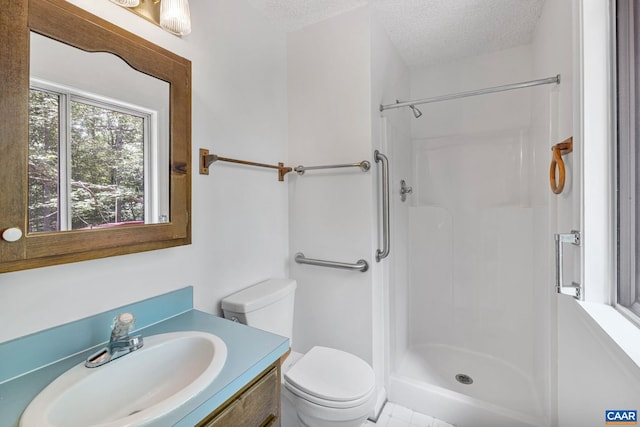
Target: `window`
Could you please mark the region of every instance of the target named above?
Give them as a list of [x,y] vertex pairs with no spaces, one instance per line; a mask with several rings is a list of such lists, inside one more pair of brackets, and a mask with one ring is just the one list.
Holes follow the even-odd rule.
[[618,141],[617,145],[618,233],[618,278],[617,303],[640,317],[640,160],[640,148],[638,144],[640,119],[638,119],[640,95],[640,57],[639,53],[640,21],[640,8],[634,0],[617,0],[616,30],[617,74],[617,129]]
[[148,189],[149,178],[148,163],[152,127],[151,112],[110,100],[39,81],[33,81],[30,94],[29,129],[29,233],[92,228],[130,224],[140,224],[145,222],[145,215],[152,201]]

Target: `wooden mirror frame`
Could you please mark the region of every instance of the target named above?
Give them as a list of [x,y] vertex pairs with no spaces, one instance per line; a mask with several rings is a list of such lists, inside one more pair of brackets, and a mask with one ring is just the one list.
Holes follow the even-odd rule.
[[[0,238],[0,273],[184,245],[191,243],[191,62],[63,0],[0,0],[0,84],[0,234],[9,228],[19,227],[24,235],[14,243]],[[170,166],[170,223],[135,225],[98,229],[28,234],[28,134],[29,58],[30,30],[88,52],[107,52],[117,55],[135,69],[170,84]]]

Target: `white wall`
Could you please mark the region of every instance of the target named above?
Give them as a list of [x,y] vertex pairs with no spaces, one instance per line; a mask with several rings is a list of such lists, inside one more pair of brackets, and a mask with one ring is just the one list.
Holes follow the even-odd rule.
[[[368,8],[361,8],[288,34],[287,38],[288,58],[289,156],[291,164],[308,166],[357,162],[363,160],[372,160],[370,103],[371,80],[370,25]],[[363,257],[371,265],[373,261],[371,182],[373,171],[365,173],[356,168],[308,172],[302,176],[295,175],[289,180],[290,202],[290,253],[304,252],[306,257],[352,263]],[[294,328],[294,350],[305,352],[315,345],[323,345],[350,352],[372,363],[372,270],[363,273],[304,265],[292,264],[291,274],[298,282]]]
[[[558,196],[551,192],[548,177],[552,146],[573,135],[574,130],[574,107],[573,30],[573,13],[571,0],[562,1],[546,2],[532,41],[533,55],[533,72],[540,77],[561,74],[561,84],[553,86],[550,91],[537,91],[532,98],[531,134],[533,143],[533,168],[532,204],[538,213],[535,224],[534,259],[534,300],[538,308],[537,325],[534,336],[534,379],[545,410],[553,423],[556,417],[557,403],[557,331],[556,296],[554,288],[553,233],[566,232],[579,227],[574,221],[577,207],[571,197],[579,192],[579,180],[572,179],[577,173],[575,160],[580,152],[579,144],[574,144],[574,153],[564,156],[567,173],[567,179],[564,192]],[[572,271],[571,264],[579,253],[571,248],[565,248],[567,273]]]
[[181,39],[167,33],[108,1],[73,0],[80,6],[191,60],[193,69],[192,207],[193,211],[193,245],[0,275],[0,338],[1,342],[189,285],[194,285],[196,308],[218,314],[220,298],[241,288],[269,277],[288,276],[288,230],[287,185],[277,181],[276,172],[223,164],[213,165],[208,176],[198,174],[198,147],[207,148],[220,155],[268,163],[287,162],[286,42],[284,33],[276,30],[244,0],[192,1],[193,33]]
[[571,426],[603,425],[605,410],[637,410],[640,406],[640,369],[615,343],[571,297],[562,296],[558,301],[558,427]]

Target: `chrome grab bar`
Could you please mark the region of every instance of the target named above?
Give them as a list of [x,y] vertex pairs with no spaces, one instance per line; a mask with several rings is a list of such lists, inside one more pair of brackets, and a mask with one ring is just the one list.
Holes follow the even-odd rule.
[[381,162],[382,164],[382,212],[383,244],[383,248],[376,251],[376,261],[379,262],[389,255],[390,247],[389,207],[389,170],[387,157],[377,150],[374,153],[376,163]]
[[294,168],[294,169],[299,175],[303,175],[307,170],[314,170],[327,169],[338,168],[355,167],[359,167],[363,172],[367,172],[370,168],[371,165],[369,161],[365,160],[357,163],[339,164],[333,165],[311,166],[304,166],[300,165]]
[[369,267],[368,263],[363,259],[358,260],[355,264],[346,263],[331,261],[315,259],[306,258],[303,253],[297,253],[294,258],[296,263],[303,264],[342,269],[351,270],[358,270],[362,272],[366,272]]
[[560,294],[564,294],[563,289],[566,288],[573,288],[575,292],[574,298],[578,299],[583,299],[582,286],[578,283],[572,282],[572,285],[564,285],[563,276],[563,243],[570,243],[576,246],[581,246],[581,236],[579,231],[572,230],[570,233],[566,233],[554,234],[555,246],[555,254],[556,268],[555,272],[556,292]]

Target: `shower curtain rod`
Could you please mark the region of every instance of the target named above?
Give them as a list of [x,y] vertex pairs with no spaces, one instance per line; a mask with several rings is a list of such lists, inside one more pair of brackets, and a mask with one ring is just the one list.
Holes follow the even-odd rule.
[[417,105],[455,99],[504,91],[548,84],[560,84],[560,73],[554,77],[506,85],[452,94],[404,102],[398,102],[394,104],[380,105],[380,111],[391,109]]

